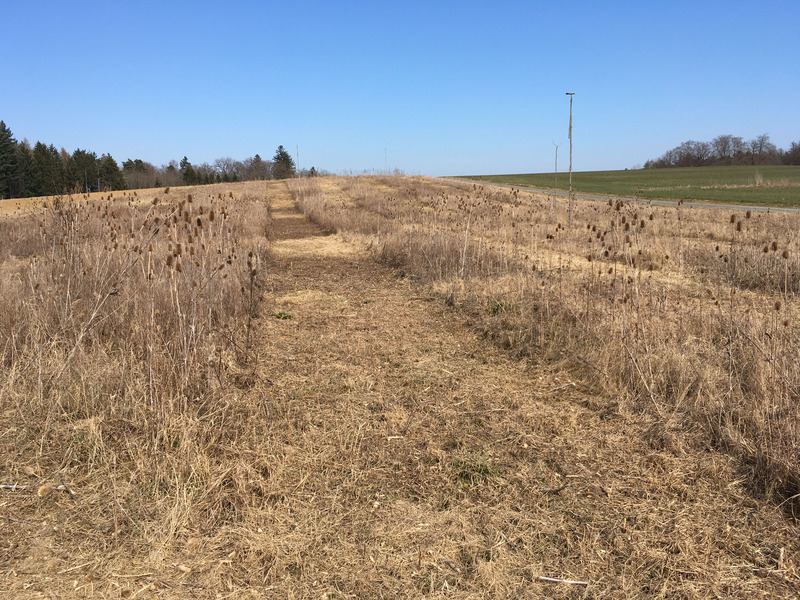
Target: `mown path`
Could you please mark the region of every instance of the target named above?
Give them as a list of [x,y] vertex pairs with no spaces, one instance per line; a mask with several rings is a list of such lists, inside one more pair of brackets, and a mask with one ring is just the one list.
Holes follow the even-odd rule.
[[[256,377],[267,384],[264,399],[270,434],[265,443],[270,455],[268,509],[256,534],[251,532],[251,551],[263,553],[263,568],[247,585],[278,597],[376,598],[457,597],[616,597],[775,597],[796,594],[798,536],[777,509],[755,501],[741,488],[728,458],[711,450],[701,454],[686,451],[673,431],[622,412],[611,399],[595,396],[586,384],[510,356],[469,328],[468,317],[427,296],[423,289],[394,269],[375,263],[365,251],[335,235],[326,235],[296,212],[288,192],[273,197],[273,257],[266,282],[267,302],[257,331],[261,350]],[[589,585],[547,582],[539,577],[570,579]]]

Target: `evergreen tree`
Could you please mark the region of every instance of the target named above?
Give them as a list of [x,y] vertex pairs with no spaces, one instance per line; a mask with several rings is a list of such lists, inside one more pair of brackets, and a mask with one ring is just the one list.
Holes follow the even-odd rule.
[[245,179],[250,180],[266,180],[271,178],[271,164],[263,160],[258,153],[253,158],[245,161]]
[[281,144],[277,150],[273,160],[272,174],[275,179],[283,179],[295,177],[295,163],[289,154]]
[[72,155],[71,166],[76,180],[79,184],[81,191],[87,192],[103,190],[99,185],[98,159],[95,153],[80,149],[76,149]]
[[116,161],[109,154],[105,154],[100,157],[98,166],[101,189],[116,190],[121,190],[126,188],[125,181]]
[[41,142],[37,142],[33,150],[34,165],[36,173],[36,179],[34,183],[35,195],[54,195],[61,194],[64,190],[64,185],[58,152],[52,144],[49,147]]
[[24,140],[17,144],[17,186],[13,192],[13,196],[21,198],[26,197],[35,196],[34,187],[37,175],[32,150],[29,143]]
[[74,163],[70,154],[62,147],[57,156],[61,177],[64,187],[64,191],[71,192],[75,191],[79,192],[83,191],[80,187],[79,179],[77,175]]
[[13,137],[11,130],[7,127],[3,121],[0,121],[0,198],[9,198],[16,187],[17,170],[16,141]]
[[184,184],[189,185],[197,184],[198,180],[197,174],[186,156],[184,156],[180,163],[180,172],[181,172]]

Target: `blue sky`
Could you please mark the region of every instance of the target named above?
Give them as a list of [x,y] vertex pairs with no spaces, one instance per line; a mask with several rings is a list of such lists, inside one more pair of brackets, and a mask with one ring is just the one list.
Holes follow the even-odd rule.
[[389,169],[432,175],[552,172],[555,144],[559,144],[559,171],[568,167],[569,92],[574,92],[574,170],[600,170],[632,168],[689,139],[708,141],[723,133],[749,138],[765,133],[782,149],[800,137],[800,1],[628,1],[372,1],[84,2],[0,0],[3,58],[0,70],[0,116],[17,138],[110,154],[116,159],[139,158],[157,165],[187,156],[194,165],[220,158],[271,157],[280,143],[294,154],[299,145],[301,165],[336,172]]

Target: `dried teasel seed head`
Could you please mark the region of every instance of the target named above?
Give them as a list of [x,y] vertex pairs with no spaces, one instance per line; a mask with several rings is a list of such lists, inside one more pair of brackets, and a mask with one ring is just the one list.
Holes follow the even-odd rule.
[[730,218],[730,223],[732,224],[736,222],[736,218],[735,215],[731,215]]
[[170,254],[167,256],[166,263],[168,267],[172,267],[173,265],[173,256],[174,255]]
[[752,217],[752,212],[749,210],[747,210],[745,216],[748,220],[749,219]]
[[777,300],[774,305],[774,307],[776,311],[780,311],[782,304],[780,300]]
[[182,265],[180,261],[177,261],[175,268],[178,272],[182,272]]
[[790,254],[789,250],[784,250],[782,253],[782,257],[787,260],[790,256]]
[[739,220],[738,222],[737,220],[736,228],[737,232],[741,232],[743,227],[743,224],[741,220]]
[[777,251],[778,247],[778,245],[776,241],[774,241],[771,243],[771,247],[772,251]]

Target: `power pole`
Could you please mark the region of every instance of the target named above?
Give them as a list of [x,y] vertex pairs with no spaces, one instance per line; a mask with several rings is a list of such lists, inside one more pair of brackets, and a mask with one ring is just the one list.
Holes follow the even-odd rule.
[[553,200],[553,211],[556,207],[556,201],[557,179],[557,161],[558,149],[561,144],[556,144],[553,140],[552,142],[555,147],[555,160],[554,177]]
[[569,130],[570,152],[569,184],[569,214],[568,221],[569,229],[572,229],[573,213],[573,198],[572,175],[572,156],[573,150],[572,127],[572,110],[574,93],[565,93],[570,96],[570,109]]

